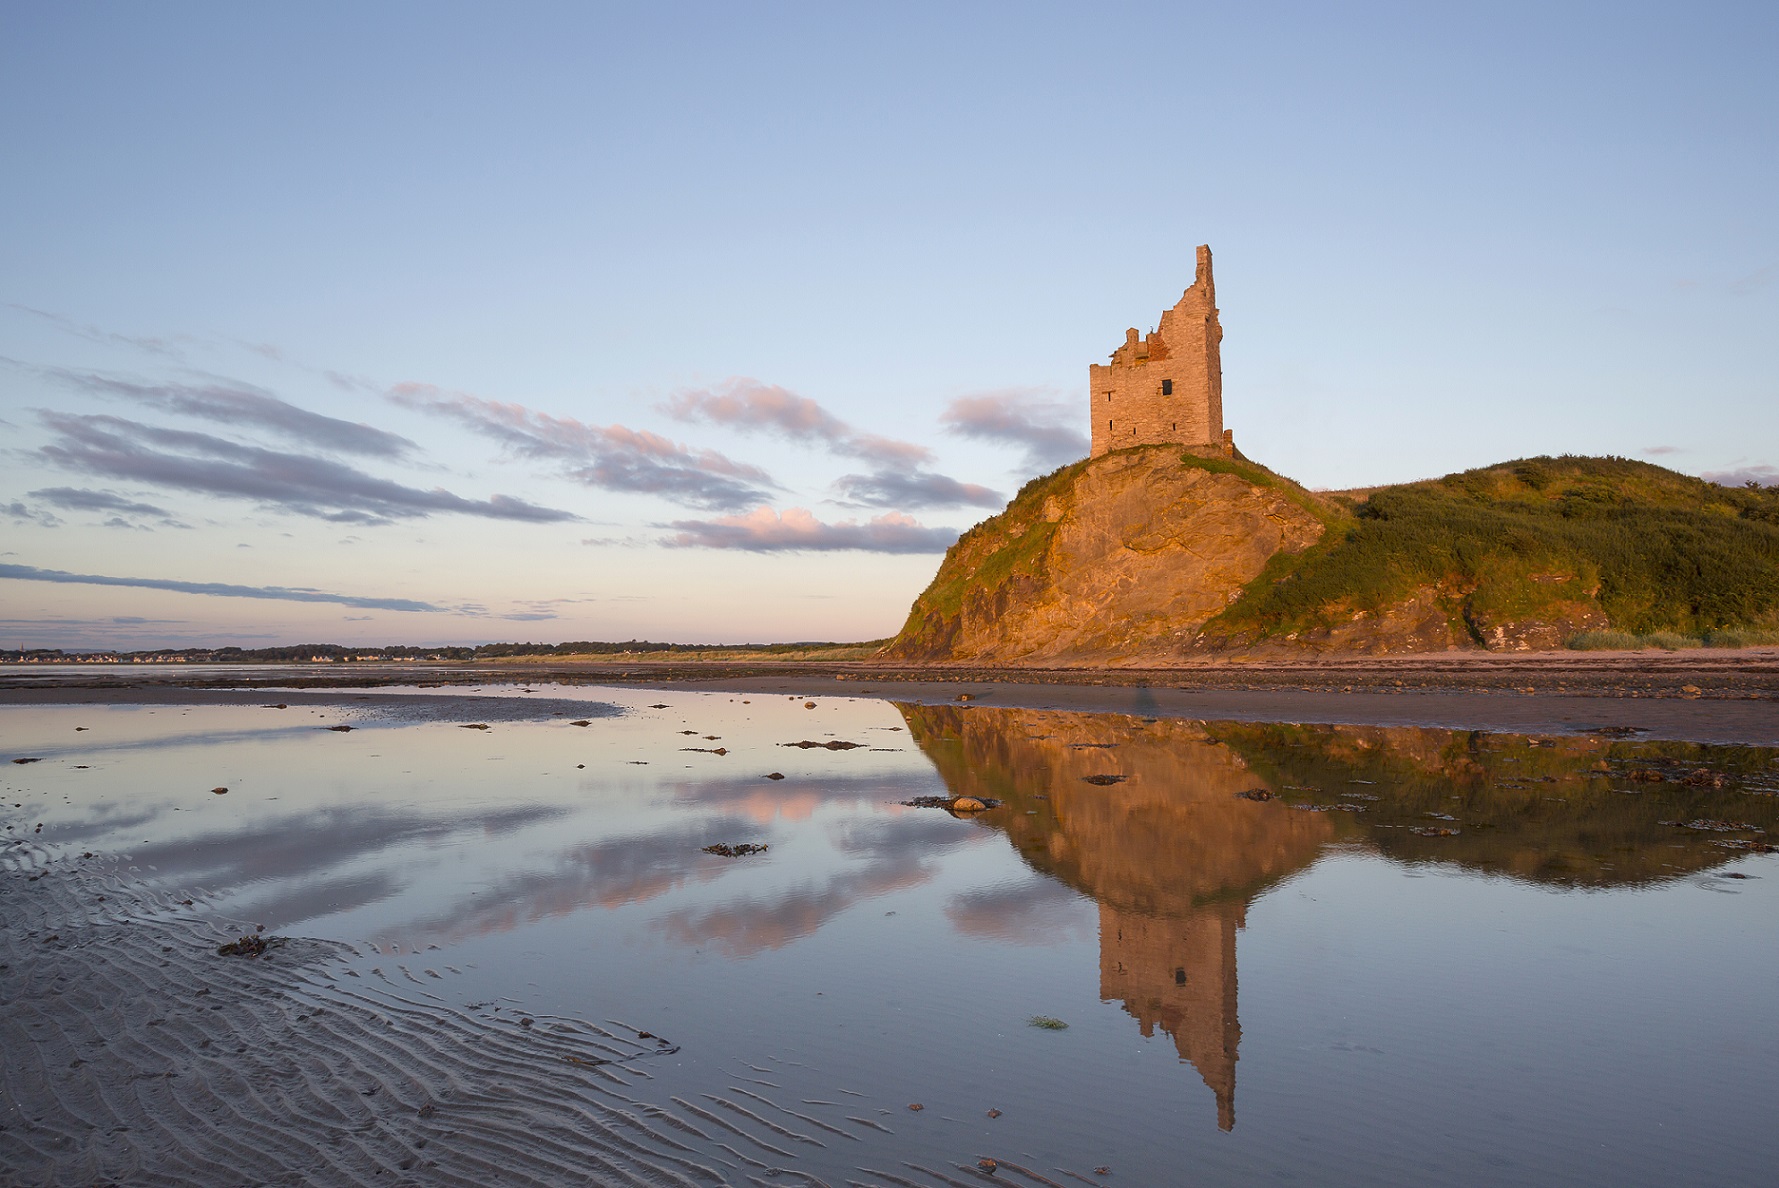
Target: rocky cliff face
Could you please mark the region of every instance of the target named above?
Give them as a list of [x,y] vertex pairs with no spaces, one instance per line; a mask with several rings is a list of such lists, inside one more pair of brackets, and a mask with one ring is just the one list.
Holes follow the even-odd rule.
[[1189,652],[1200,626],[1235,600],[1277,553],[1297,553],[1320,540],[1326,524],[1312,496],[1250,463],[1194,456],[1177,446],[1153,446],[1114,452],[1070,467],[1027,486],[1004,512],[979,525],[954,545],[887,654],[892,658],[1014,664],[1081,662],[1139,664],[1165,663]]

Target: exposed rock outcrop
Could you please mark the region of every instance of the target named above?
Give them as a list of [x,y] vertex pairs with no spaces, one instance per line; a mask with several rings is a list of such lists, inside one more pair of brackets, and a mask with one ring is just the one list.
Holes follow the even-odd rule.
[[1166,663],[1189,650],[1200,626],[1235,600],[1275,554],[1300,552],[1322,537],[1326,522],[1312,495],[1261,468],[1239,460],[1198,456],[1177,445],[1126,449],[1076,464],[1028,485],[1005,511],[972,529],[951,550],[887,654],[893,658],[1001,663]]

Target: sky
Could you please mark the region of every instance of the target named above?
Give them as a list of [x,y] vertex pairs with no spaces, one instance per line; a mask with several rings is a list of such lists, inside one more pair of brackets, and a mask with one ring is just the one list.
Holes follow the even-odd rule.
[[758,4],[106,4],[3,1],[0,25],[0,645],[68,648],[650,639],[701,642],[868,639],[893,635],[958,532],[999,510],[1024,481],[1086,454],[1087,367],[1157,320],[1191,282],[1195,245],[1213,246],[1222,323],[1225,421],[1245,455],[1317,489],[1406,481],[1538,454],[1618,454],[1729,482],[1779,482],[1779,13],[1772,3]]

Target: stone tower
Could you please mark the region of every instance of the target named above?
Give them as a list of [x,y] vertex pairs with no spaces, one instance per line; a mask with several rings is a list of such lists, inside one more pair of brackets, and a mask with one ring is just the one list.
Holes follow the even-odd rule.
[[1233,454],[1232,436],[1223,429],[1220,351],[1221,331],[1216,304],[1210,247],[1198,246],[1195,280],[1177,304],[1162,313],[1158,330],[1142,338],[1134,327],[1106,365],[1090,365],[1091,455],[1096,457],[1112,450],[1137,445],[1176,444],[1214,449],[1224,454]]

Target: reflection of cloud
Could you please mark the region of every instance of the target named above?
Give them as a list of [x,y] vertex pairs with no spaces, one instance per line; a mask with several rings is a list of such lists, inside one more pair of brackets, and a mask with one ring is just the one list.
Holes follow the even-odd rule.
[[809,398],[800,396],[781,387],[745,377],[735,377],[709,389],[687,391],[664,403],[661,409],[679,421],[709,423],[731,428],[771,431],[797,442],[818,442],[837,453],[859,458],[881,467],[911,467],[930,460],[932,452],[917,444],[858,431]]
[[579,519],[569,512],[538,506],[500,494],[483,501],[466,499],[439,488],[427,491],[382,479],[330,459],[241,444],[204,433],[156,428],[118,417],[44,412],[39,416],[59,437],[36,452],[47,460],[72,471],[108,479],[141,482],[213,496],[253,500],[294,513],[336,522],[381,523],[445,512],[502,520],[545,523]]
[[84,584],[166,590],[193,594],[302,602],[331,603],[364,608],[424,612],[442,612],[444,608],[428,603],[405,599],[361,597],[328,593],[309,589],[244,586],[222,583],[190,582],[165,579],[121,577],[78,574],[23,565],[0,563],[0,578],[74,584]]
[[898,816],[848,827],[842,831],[836,845],[844,853],[864,860],[862,865],[828,880],[824,885],[806,884],[771,898],[752,898],[701,911],[687,909],[671,913],[664,922],[670,935],[689,945],[712,944],[736,957],[782,947],[819,929],[823,924],[860,901],[925,883],[937,869],[929,859],[936,851],[954,845],[974,843],[987,836],[963,821]]
[[411,926],[430,935],[453,939],[504,931],[545,918],[563,916],[593,905],[609,909],[656,898],[694,878],[700,881],[716,878],[731,867],[701,851],[704,845],[749,834],[749,823],[736,818],[713,817],[653,834],[609,839],[560,852],[551,869],[515,874],[503,880],[473,902],[463,899],[429,920]]
[[791,777],[782,781],[767,781],[758,775],[687,782],[674,789],[679,802],[720,808],[763,824],[776,820],[805,821],[824,803],[856,803],[889,799],[891,793],[904,795],[899,784],[889,788],[881,776],[855,776],[837,775],[814,778]]
[[309,880],[295,886],[279,885],[271,895],[242,904],[237,913],[244,919],[264,923],[273,928],[283,927],[318,917],[363,907],[392,897],[400,888],[388,874],[378,872],[343,876],[331,879]]
[[949,431],[967,437],[1024,447],[1030,468],[1040,471],[1085,456],[1090,444],[1078,428],[1079,410],[1076,403],[1039,398],[1025,391],[1007,391],[955,398],[940,416]]
[[668,525],[679,533],[661,542],[669,546],[732,549],[759,552],[851,550],[897,554],[942,553],[956,540],[958,532],[951,528],[921,526],[914,518],[893,511],[863,524],[850,520],[824,524],[804,508],[791,508],[780,514],[765,506],[745,515],[724,516],[716,519],[676,521]]
[[1093,901],[1049,878],[1036,878],[960,894],[947,905],[946,914],[956,929],[964,935],[1027,945],[1043,945],[1093,939],[1097,924],[1097,909]]
[[455,834],[477,832],[485,836],[506,833],[561,815],[563,809],[540,807],[514,808],[480,815],[425,818],[376,806],[322,809],[267,819],[238,830],[212,832],[131,847],[131,859],[179,885],[202,885],[228,890],[266,879],[325,878],[327,870],[341,868],[363,857],[423,841],[441,841]]
[[616,426],[589,425],[572,418],[552,416],[515,403],[491,401],[463,393],[448,393],[429,385],[405,382],[390,390],[388,398],[401,405],[455,420],[503,444],[521,457],[561,461],[570,477],[590,487],[614,491],[653,494],[689,506],[720,510],[735,509],[757,503],[774,483],[766,471],[730,459],[714,450],[696,451],[657,434]]

